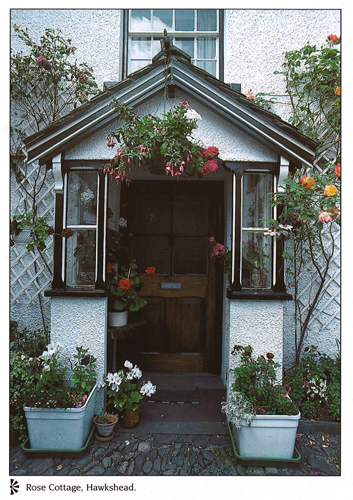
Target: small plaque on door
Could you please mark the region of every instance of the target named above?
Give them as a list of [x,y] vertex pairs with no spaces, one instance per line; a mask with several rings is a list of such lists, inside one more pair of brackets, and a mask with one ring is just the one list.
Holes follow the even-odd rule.
[[161,285],[161,289],[181,289],[181,283],[179,282],[162,282]]

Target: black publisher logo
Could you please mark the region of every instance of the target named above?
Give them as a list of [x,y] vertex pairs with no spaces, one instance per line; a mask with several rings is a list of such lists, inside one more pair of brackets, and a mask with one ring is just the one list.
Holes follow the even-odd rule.
[[10,481],[10,487],[11,495],[13,495],[18,492],[19,488],[19,484],[16,480],[12,479]]

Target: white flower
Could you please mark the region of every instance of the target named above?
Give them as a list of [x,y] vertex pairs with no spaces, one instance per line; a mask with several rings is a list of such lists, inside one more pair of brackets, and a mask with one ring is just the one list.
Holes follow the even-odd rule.
[[80,189],[80,183],[78,182],[76,183],[70,184],[70,191],[74,193],[78,192]]
[[142,374],[142,372],[135,364],[135,367],[131,369],[131,373],[133,374],[133,377],[138,379],[141,378]]
[[149,381],[143,385],[140,390],[140,393],[149,397],[150,396],[156,392],[156,386],[151,383],[151,381]]
[[129,372],[128,372],[126,376],[127,380],[132,380],[134,377],[133,372],[131,371]]
[[127,227],[127,220],[122,217],[120,219],[119,217],[118,224],[121,227]]
[[50,366],[48,365],[44,365],[43,370],[43,372],[48,371],[50,371]]
[[131,370],[133,368],[133,364],[127,360],[126,360],[124,364],[124,368],[125,367]]
[[202,120],[201,116],[194,110],[189,108],[186,112],[185,115],[188,119],[191,119]]
[[87,204],[94,200],[95,196],[92,190],[88,188],[81,194],[81,200],[83,204]]
[[267,235],[274,236],[281,234],[279,233],[274,230],[275,231],[269,230],[268,231],[263,234],[265,235]]

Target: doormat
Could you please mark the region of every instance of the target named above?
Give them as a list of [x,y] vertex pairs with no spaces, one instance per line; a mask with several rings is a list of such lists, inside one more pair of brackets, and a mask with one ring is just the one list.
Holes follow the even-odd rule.
[[194,390],[157,390],[156,393],[151,396],[148,400],[148,402],[153,403],[177,403],[182,404],[186,403],[199,404],[200,400],[199,391],[197,388]]

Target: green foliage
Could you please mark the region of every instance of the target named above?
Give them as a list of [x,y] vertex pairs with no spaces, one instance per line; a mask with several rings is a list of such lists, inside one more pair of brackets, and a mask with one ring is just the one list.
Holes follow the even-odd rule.
[[50,336],[48,329],[38,330],[31,331],[25,328],[20,331],[14,331],[13,336],[11,348],[13,352],[14,351],[20,352],[30,357],[39,357],[44,350],[46,345],[48,345]]
[[150,275],[154,276],[155,272],[155,268],[151,267],[146,269],[146,274],[140,277],[137,271],[138,267],[135,259],[128,268],[121,266],[121,274],[115,277],[111,282],[110,289],[112,308],[116,311],[124,311],[128,310],[132,312],[136,312],[146,305],[147,301],[141,297],[139,297],[137,291],[140,285],[140,279],[146,275]]
[[245,400],[253,406],[257,414],[263,413],[280,415],[284,414],[291,415],[297,414],[298,411],[288,395],[286,389],[277,382],[276,370],[281,364],[273,362],[273,353],[267,353],[266,356],[259,356],[255,359],[252,354],[253,350],[251,346],[244,347],[236,344],[233,349],[232,354],[240,357],[240,364],[233,369],[234,379],[231,391],[241,393]]
[[12,235],[18,235],[24,228],[29,228],[34,239],[33,243],[29,243],[26,248],[30,251],[34,251],[34,248],[37,248],[42,251],[47,247],[45,242],[49,235],[54,234],[54,229],[47,224],[48,217],[37,217],[32,213],[25,211],[18,215],[14,215],[10,223],[10,231]]
[[[300,353],[305,339],[310,318],[324,290],[330,265],[337,245],[334,233],[340,223],[340,164],[336,165],[328,164],[326,172],[308,176],[299,171],[291,178],[285,180],[285,192],[273,195],[273,205],[278,207],[278,219],[269,221],[270,230],[269,234],[285,241],[289,239],[293,247],[289,245],[283,255],[289,264],[287,268],[287,276],[290,280],[294,291],[295,311],[295,333],[296,365],[299,361]],[[304,305],[300,300],[300,278],[304,273],[309,276],[313,284],[308,291],[308,296]]]
[[142,376],[141,370],[128,361],[125,361],[124,368],[115,373],[110,373],[105,377],[104,381],[107,388],[107,396],[114,405],[117,411],[121,412],[125,409],[129,409],[136,410],[141,403],[144,396],[150,397],[155,392],[156,388],[150,381],[139,383],[138,381]]
[[21,351],[10,351],[10,416],[13,427],[19,432],[21,441],[26,440],[27,434],[26,421],[23,406],[47,408],[71,408],[80,407],[84,405],[95,381],[96,376],[95,359],[88,354],[88,350],[81,347],[76,348],[75,362],[72,366],[72,375],[68,374],[68,368],[62,355],[60,346],[56,346],[49,344],[46,350],[39,356],[28,355],[28,351],[35,352],[27,346],[27,352]]
[[105,167],[110,175],[118,182],[131,182],[126,172],[132,167],[150,166],[152,159],[155,163],[157,158],[162,163],[167,174],[178,177],[183,174],[192,175],[198,174],[202,177],[217,170],[218,166],[217,161],[218,149],[212,146],[203,151],[199,144],[193,140],[192,133],[197,127],[195,112],[187,108],[188,104],[186,101],[181,102],[161,118],[150,114],[140,117],[129,107],[114,100],[114,109],[125,123],[112,131],[107,137],[108,146],[113,148],[117,143],[119,148],[111,162]]
[[317,347],[313,345],[304,349],[304,353],[298,365],[285,374],[284,381],[290,389],[290,395],[293,400],[299,407],[303,417],[311,419],[319,418],[323,411],[327,414],[334,420],[340,421],[341,388],[340,390],[341,374],[341,358],[338,354],[334,359],[317,351]]
[[27,31],[14,25],[14,29],[18,37],[28,48],[25,52],[21,52],[11,55],[11,96],[14,100],[22,120],[34,121],[35,129],[39,130],[43,125],[48,125],[57,119],[62,114],[70,110],[70,106],[74,106],[87,101],[90,96],[97,94],[98,90],[90,67],[83,63],[78,64],[76,59],[72,60],[76,50],[70,39],[62,38],[60,30],[46,29],[44,34],[40,38],[39,43],[31,38]]
[[279,73],[285,76],[286,89],[291,101],[293,114],[290,120],[301,132],[319,142],[319,156],[330,148],[335,148],[334,162],[339,154],[340,144],[340,112],[341,100],[340,96],[341,78],[341,60],[339,47],[340,40],[318,48],[314,45],[307,45],[298,50],[289,51],[285,55],[285,61],[283,65],[283,71]]
[[86,394],[89,394],[93,387],[97,376],[96,367],[96,358],[88,354],[89,349],[86,349],[81,346],[76,348],[76,353],[74,356],[75,361],[74,365],[73,370],[72,380],[75,386],[75,393],[82,396]]

